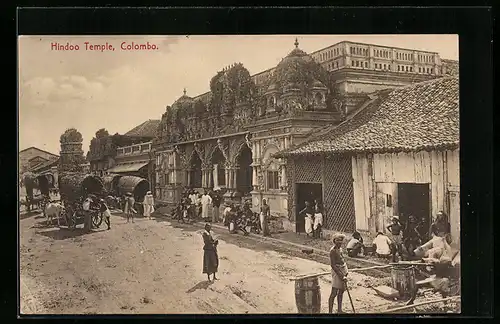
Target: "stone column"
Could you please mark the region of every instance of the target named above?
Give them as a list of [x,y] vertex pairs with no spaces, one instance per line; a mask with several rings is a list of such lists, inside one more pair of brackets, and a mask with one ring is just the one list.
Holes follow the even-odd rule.
[[189,186],[191,185],[191,169],[186,169],[186,181],[187,181],[186,185]]
[[219,186],[218,181],[218,175],[219,165],[214,163],[212,173],[214,188]]
[[235,165],[232,170],[233,176],[232,189],[233,187],[236,191],[237,186],[238,188],[237,183],[237,173],[239,169],[239,166],[237,165]]
[[286,171],[286,163],[283,162],[281,165],[281,186],[282,186],[285,191],[287,186]]

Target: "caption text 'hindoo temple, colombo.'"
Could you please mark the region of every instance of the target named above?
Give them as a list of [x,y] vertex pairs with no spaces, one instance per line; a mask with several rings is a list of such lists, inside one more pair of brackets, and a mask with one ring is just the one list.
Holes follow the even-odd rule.
[[186,90],[171,106],[167,106],[160,120],[149,120],[124,135],[105,136],[92,141],[88,157],[91,171],[97,173],[137,173],[149,179],[157,201],[175,205],[186,187],[198,189],[224,188],[226,200],[249,199],[256,210],[266,198],[273,215],[282,217],[284,227],[294,231],[303,231],[303,221],[297,215],[306,200],[320,200],[325,212],[325,229],[341,231],[365,230],[373,233],[384,226],[385,218],[376,216],[389,213],[411,213],[408,193],[426,197],[430,216],[444,209],[453,218],[455,203],[450,203],[450,197],[459,185],[458,166],[459,131],[458,120],[458,62],[442,59],[438,53],[344,41],[309,54],[300,49],[298,41],[292,39],[289,52],[276,67],[253,75],[240,63],[232,64],[218,72],[209,81],[210,91],[194,97],[189,96]]

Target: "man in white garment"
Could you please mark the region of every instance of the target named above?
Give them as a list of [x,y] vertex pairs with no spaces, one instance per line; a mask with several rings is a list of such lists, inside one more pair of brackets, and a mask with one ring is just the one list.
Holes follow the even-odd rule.
[[209,220],[209,216],[208,211],[212,203],[212,199],[208,193],[209,192],[205,191],[201,198],[202,217],[204,221],[208,221]]

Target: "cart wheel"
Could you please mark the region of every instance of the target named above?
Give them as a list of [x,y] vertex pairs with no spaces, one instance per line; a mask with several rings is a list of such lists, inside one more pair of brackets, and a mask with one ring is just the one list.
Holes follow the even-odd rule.
[[102,223],[103,219],[102,217],[102,213],[97,212],[92,215],[92,223],[95,228],[99,228]]

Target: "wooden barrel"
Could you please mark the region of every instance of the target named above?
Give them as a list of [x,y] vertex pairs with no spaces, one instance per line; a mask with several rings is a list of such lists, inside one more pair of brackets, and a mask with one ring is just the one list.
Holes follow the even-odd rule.
[[295,281],[295,293],[296,305],[299,313],[304,314],[315,314],[320,313],[321,309],[321,295],[318,277],[311,277],[303,279],[299,279]]
[[402,265],[394,265],[391,270],[392,284],[393,288],[397,290],[401,299],[406,298],[410,298],[416,286],[415,271],[414,266]]

